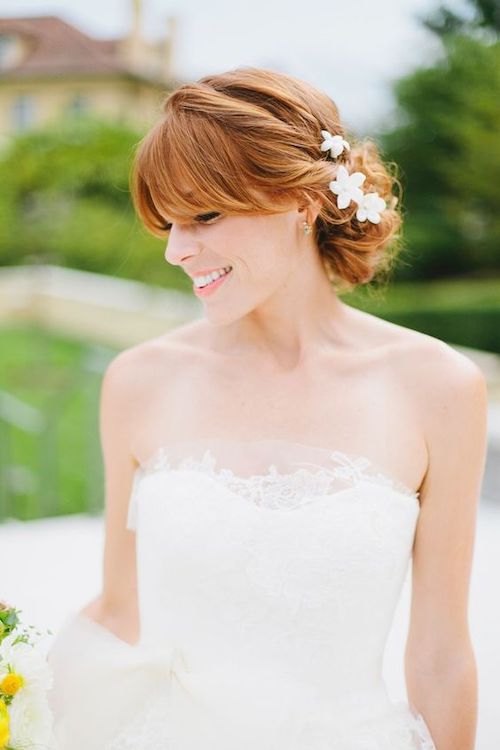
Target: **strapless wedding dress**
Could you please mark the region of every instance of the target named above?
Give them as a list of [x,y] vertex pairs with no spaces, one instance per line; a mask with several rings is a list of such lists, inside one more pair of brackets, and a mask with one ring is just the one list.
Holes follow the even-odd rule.
[[72,613],[55,637],[48,655],[55,676],[50,702],[55,715],[54,750],[437,750],[423,717],[405,701],[390,700],[382,675],[384,649],[408,568],[420,506],[418,494],[383,472],[369,458],[283,440],[219,441],[165,444],[136,471],[128,509],[127,527],[136,531],[140,640],[132,646],[80,612]]

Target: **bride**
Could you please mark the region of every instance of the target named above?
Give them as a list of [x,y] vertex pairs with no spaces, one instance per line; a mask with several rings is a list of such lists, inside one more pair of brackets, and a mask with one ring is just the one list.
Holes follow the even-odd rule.
[[[55,676],[52,694],[56,750],[473,750],[476,729],[477,677],[467,613],[476,514],[486,453],[486,383],[477,365],[442,341],[358,310],[336,296],[390,270],[402,218],[392,191],[396,181],[372,141],[349,141],[333,100],[304,81],[271,70],[245,67],[182,85],[166,97],[161,118],[137,147],[131,181],[136,210],[149,231],[168,240],[164,259],[189,275],[205,316],[120,353],[109,365],[101,387],[100,430],[105,473],[105,537],[101,596],[67,618],[48,654]],[[404,666],[409,702],[390,700],[381,673],[385,644],[410,560],[412,573],[412,600]]]

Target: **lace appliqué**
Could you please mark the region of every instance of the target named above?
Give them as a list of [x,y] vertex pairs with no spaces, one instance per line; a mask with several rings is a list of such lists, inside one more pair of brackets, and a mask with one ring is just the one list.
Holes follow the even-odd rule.
[[[298,744],[301,750],[329,750],[334,747],[344,750],[437,750],[428,728],[422,716],[412,710],[405,701],[391,701],[383,715],[370,718],[363,717],[363,709],[358,717],[345,723],[335,723],[334,727],[325,727],[309,719],[305,721],[299,717],[302,725],[297,735]],[[355,697],[352,704],[356,703]]]
[[118,735],[106,744],[103,750],[148,750],[166,750],[171,747],[175,748],[175,737],[172,733],[170,727],[172,719],[165,700],[165,696],[151,696],[151,702],[144,713],[140,712]]
[[[335,746],[347,750],[437,750],[423,717],[415,713],[402,701],[393,704],[387,717],[378,721],[355,723],[348,726],[336,725],[326,730],[313,722],[297,715],[297,720],[301,725],[292,743],[286,746],[292,750],[329,750]],[[108,742],[103,750],[135,750],[142,748],[149,750],[164,750],[175,747],[178,741],[174,728],[174,718],[169,710],[168,699],[162,694],[151,697],[151,702],[147,709],[141,712],[114,738]]]
[[331,452],[329,457],[335,465],[330,468],[317,464],[305,462],[295,462],[299,468],[290,472],[281,472],[271,463],[264,473],[241,476],[228,468],[216,468],[217,461],[210,448],[206,449],[201,458],[186,456],[175,465],[172,464],[166,449],[162,447],[142,468],[146,474],[159,471],[191,471],[205,474],[239,495],[261,507],[274,510],[291,510],[308,502],[312,502],[315,496],[333,494],[337,491],[364,483],[381,486],[415,501],[418,506],[419,492],[412,490],[399,481],[381,472],[374,470],[372,462],[364,456],[353,458],[338,450]]

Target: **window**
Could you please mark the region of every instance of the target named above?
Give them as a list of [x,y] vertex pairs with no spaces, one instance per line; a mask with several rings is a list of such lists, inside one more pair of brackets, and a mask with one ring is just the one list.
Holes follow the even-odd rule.
[[35,112],[35,100],[33,95],[29,94],[20,94],[15,99],[12,108],[12,121],[15,130],[20,131],[25,130],[34,124],[36,119]]
[[72,116],[77,117],[87,114],[90,108],[89,98],[86,94],[80,93],[76,93],[70,100],[67,107],[67,111],[68,115]]
[[23,54],[23,46],[16,35],[4,33],[0,33],[0,70],[6,70],[16,65],[21,61]]

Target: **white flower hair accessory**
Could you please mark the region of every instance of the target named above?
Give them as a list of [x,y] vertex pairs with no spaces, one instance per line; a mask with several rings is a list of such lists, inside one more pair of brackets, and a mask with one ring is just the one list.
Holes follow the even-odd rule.
[[363,199],[363,193],[360,187],[366,178],[364,174],[360,172],[355,172],[350,175],[348,171],[343,165],[339,165],[335,180],[329,183],[330,190],[338,196],[337,201],[338,207],[342,209],[347,208],[352,200],[358,203]]
[[387,206],[386,201],[379,196],[375,191],[371,193],[363,194],[362,200],[358,202],[358,208],[356,214],[356,218],[361,222],[367,219],[373,223],[378,224],[381,219],[380,214]]
[[323,143],[321,145],[321,151],[330,151],[330,155],[335,158],[341,154],[344,149],[350,150],[350,144],[340,135],[332,135],[328,130],[321,130],[321,134],[324,139]]
[[[358,171],[350,174],[344,165],[340,164],[337,169],[336,179],[329,183],[329,188],[337,197],[337,206],[341,209],[348,208],[352,200],[359,205],[355,215],[358,221],[363,222],[367,220],[375,224],[380,223],[381,219],[380,213],[388,207],[386,201],[379,196],[378,192],[363,193],[361,186],[367,178],[365,174]],[[339,135],[332,135],[328,130],[321,130],[321,134],[324,139],[320,147],[322,151],[328,151],[331,157],[336,158],[345,150],[350,150],[350,144]]]

